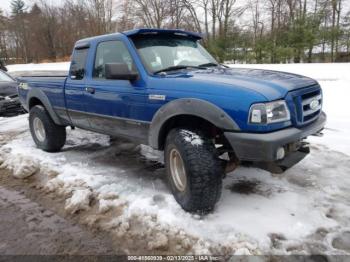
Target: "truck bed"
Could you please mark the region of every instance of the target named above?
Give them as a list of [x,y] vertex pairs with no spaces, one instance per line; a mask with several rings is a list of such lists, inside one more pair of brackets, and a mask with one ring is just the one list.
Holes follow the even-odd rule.
[[20,83],[28,84],[28,88],[19,87],[19,96],[22,104],[28,107],[26,99],[29,91],[38,93],[43,92],[48,99],[50,104],[54,110],[57,108],[65,108],[64,90],[64,86],[67,78],[68,72],[60,71],[29,71],[25,72],[17,72],[12,75],[16,75]]
[[25,77],[45,77],[43,78],[52,77],[67,77],[68,75],[68,71],[14,71],[16,72],[11,72],[10,75],[16,78]]

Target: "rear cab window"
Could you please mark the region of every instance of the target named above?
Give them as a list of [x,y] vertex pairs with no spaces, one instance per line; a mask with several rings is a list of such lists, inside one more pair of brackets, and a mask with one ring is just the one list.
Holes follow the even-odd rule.
[[70,73],[70,78],[73,80],[80,80],[84,79],[86,72],[85,68],[88,54],[89,48],[81,48],[79,49],[75,49],[74,52],[71,63]]

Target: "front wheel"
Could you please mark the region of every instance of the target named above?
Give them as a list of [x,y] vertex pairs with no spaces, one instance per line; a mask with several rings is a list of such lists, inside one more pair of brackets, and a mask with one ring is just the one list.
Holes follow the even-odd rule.
[[166,170],[169,184],[176,201],[180,204],[183,209],[189,212],[200,213],[207,213],[213,210],[221,195],[222,185],[222,181],[224,170],[223,166],[216,152],[213,142],[200,131],[196,130],[178,129],[174,129],[169,132],[166,140],[165,159]]
[[37,147],[47,152],[57,152],[61,150],[65,143],[66,139],[66,128],[63,126],[56,125],[44,107],[40,105],[37,105],[30,109],[29,120],[30,129],[32,137]]

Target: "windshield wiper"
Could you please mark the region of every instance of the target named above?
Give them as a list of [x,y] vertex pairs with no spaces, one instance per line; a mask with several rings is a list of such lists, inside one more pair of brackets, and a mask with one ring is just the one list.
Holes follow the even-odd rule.
[[211,62],[209,63],[207,63],[199,65],[199,67],[215,67],[221,65],[216,63]]
[[229,67],[223,64],[210,62],[211,63],[208,63],[204,64],[198,66],[200,67],[207,67],[205,68],[212,67],[216,67],[225,68],[229,68]]
[[154,72],[154,74],[158,74],[163,72],[172,71],[178,70],[191,68],[198,69],[204,69],[206,68],[202,66],[198,66],[182,65],[178,65],[176,66],[171,66]]

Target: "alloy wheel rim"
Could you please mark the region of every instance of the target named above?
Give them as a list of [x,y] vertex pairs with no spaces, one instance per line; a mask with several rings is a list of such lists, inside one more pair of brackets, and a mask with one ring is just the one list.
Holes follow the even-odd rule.
[[180,192],[184,192],[186,188],[187,184],[187,177],[185,169],[184,163],[180,154],[177,149],[172,149],[170,153],[170,166],[171,176],[175,186]]
[[41,142],[44,142],[46,138],[46,133],[43,122],[37,117],[35,117],[33,121],[33,126],[36,138]]

